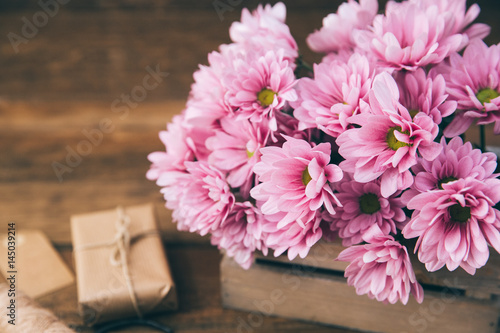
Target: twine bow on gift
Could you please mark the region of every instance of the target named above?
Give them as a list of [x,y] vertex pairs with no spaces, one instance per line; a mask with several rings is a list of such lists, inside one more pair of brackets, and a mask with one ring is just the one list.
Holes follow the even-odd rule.
[[130,216],[127,215],[122,207],[118,205],[117,210],[118,217],[116,221],[116,233],[114,237],[111,241],[94,244],[89,244],[76,248],[75,251],[80,251],[95,248],[113,246],[110,257],[110,263],[114,266],[121,266],[123,274],[133,307],[139,318],[143,317],[139,307],[137,297],[132,280],[129,268],[129,254],[132,241],[136,240],[145,236],[152,235],[159,235],[158,231],[154,231],[144,232],[133,237],[130,236],[129,227],[131,221]]
[[113,266],[121,266],[125,279],[128,291],[134,308],[139,318],[142,318],[142,313],[139,308],[135,291],[133,285],[129,270],[128,261],[128,256],[130,248],[131,238],[128,228],[130,224],[130,217],[125,214],[123,207],[119,206],[117,208],[118,218],[116,222],[116,226],[117,232],[113,241],[115,246],[111,254],[110,261]]

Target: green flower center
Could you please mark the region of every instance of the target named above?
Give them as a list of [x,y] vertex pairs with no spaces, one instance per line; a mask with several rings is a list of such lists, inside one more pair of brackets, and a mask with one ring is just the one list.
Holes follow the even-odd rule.
[[443,189],[442,184],[448,183],[449,182],[456,181],[457,179],[457,178],[450,176],[451,177],[446,177],[438,181],[438,188],[442,190]]
[[410,146],[410,144],[397,140],[394,134],[394,131],[397,131],[409,135],[409,131],[402,131],[401,127],[397,126],[393,127],[391,127],[388,132],[386,137],[386,141],[389,147],[390,148],[395,151],[400,148],[406,146]]
[[420,112],[418,109],[413,109],[409,110],[409,113],[412,119]]
[[263,89],[257,94],[257,98],[261,105],[266,107],[272,104],[274,100],[274,96],[277,94],[275,92],[269,89],[265,88],[266,89]]
[[485,103],[489,103],[491,100],[492,99],[499,97],[500,95],[497,91],[490,88],[486,88],[479,90],[477,94],[476,95],[477,99],[484,105]]
[[301,176],[302,182],[306,187],[308,184],[312,179],[308,171],[308,168],[306,168],[302,173],[302,178]]
[[251,159],[255,153],[256,152],[252,152],[247,149],[246,151],[247,155],[248,158]]
[[359,203],[361,212],[365,214],[373,214],[380,210],[381,206],[377,195],[373,193],[367,193],[362,195],[359,199]]
[[468,221],[470,219],[471,215],[471,211],[470,207],[467,206],[463,207],[459,204],[456,204],[450,207],[449,206],[449,211],[450,217],[452,220],[460,223],[464,223]]

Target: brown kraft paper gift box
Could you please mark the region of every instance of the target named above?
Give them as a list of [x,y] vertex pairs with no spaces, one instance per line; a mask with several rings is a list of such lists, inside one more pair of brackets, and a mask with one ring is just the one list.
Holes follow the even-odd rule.
[[137,317],[148,314],[177,309],[177,298],[175,286],[163,247],[161,236],[158,230],[153,204],[146,204],[72,216],[71,225],[75,266],[77,278],[77,290],[80,314],[88,325],[124,318]]

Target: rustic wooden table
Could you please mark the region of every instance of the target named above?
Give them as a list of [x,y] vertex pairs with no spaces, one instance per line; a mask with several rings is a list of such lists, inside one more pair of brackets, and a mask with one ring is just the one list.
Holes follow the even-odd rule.
[[[144,179],[149,163],[146,157],[148,153],[163,148],[157,134],[173,116],[182,110],[197,63],[206,63],[206,54],[229,40],[227,29],[244,6],[255,7],[258,1],[221,1],[233,4],[220,16],[214,8],[215,1],[148,0],[74,1],[49,8],[50,14],[43,22],[42,7],[34,0],[0,3],[0,61],[2,72],[0,79],[0,227],[13,220],[19,229],[36,228],[46,233],[68,264],[72,267],[69,219],[71,215],[111,208],[117,205],[130,205],[151,202],[156,204],[167,252],[177,285],[180,302],[179,311],[154,318],[170,326],[177,332],[237,332],[239,321],[247,313],[222,308],[219,281],[219,252],[210,245],[207,238],[176,231],[156,185]],[[339,0],[323,0],[312,3],[305,0],[286,1],[289,8],[288,22],[307,60],[317,60],[318,56],[308,51],[304,42],[306,35],[321,25],[321,18],[338,7]],[[76,287],[72,286],[39,299],[42,305],[52,310],[68,324],[81,325],[77,312]],[[350,332],[343,329],[266,316],[262,324],[252,332]],[[127,105],[120,99],[143,82],[148,66],[169,74],[141,101]],[[489,43],[500,40],[499,7],[492,1],[482,1],[483,11],[479,20],[494,26]],[[111,122],[113,129],[89,141],[85,133],[96,133],[101,123]],[[39,27],[31,30],[23,26],[34,19],[39,19]],[[22,36],[13,46],[7,37],[12,33]],[[71,151],[80,152],[80,157],[68,157]],[[64,169],[55,172],[54,165],[66,165]],[[129,329],[122,332],[145,332],[145,330]],[[498,138],[488,142],[498,145]],[[93,332],[85,328],[81,332]]]

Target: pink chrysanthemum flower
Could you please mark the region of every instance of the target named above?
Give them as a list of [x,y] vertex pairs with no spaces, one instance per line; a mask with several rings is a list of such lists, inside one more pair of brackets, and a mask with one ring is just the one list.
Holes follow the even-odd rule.
[[333,193],[330,184],[341,180],[343,175],[342,171],[337,165],[329,164],[331,149],[329,143],[322,143],[312,148],[308,141],[287,137],[282,147],[266,147],[261,149],[261,161],[255,165],[254,171],[259,177],[260,184],[251,189],[251,196],[257,200],[265,202],[260,208],[265,215],[269,215],[284,212],[285,216],[279,221],[277,228],[281,229],[289,223],[297,223],[303,228],[314,219],[317,210],[324,206],[331,215],[335,213],[334,206],[338,206],[339,202]]
[[362,242],[364,233],[374,224],[378,225],[384,235],[395,234],[398,229],[402,229],[406,220],[406,216],[403,210],[404,205],[398,197],[401,192],[397,192],[388,198],[382,197],[380,193],[380,181],[376,180],[368,183],[360,183],[350,179],[351,178],[345,175],[343,180],[335,186],[336,192],[335,194],[343,206],[337,209],[337,213],[331,217],[333,221],[331,225],[332,230],[338,230],[338,234],[342,239],[343,246],[350,246]]
[[178,230],[187,230],[191,232],[199,232],[202,236],[220,227],[233,207],[235,200],[234,196],[231,192],[224,175],[218,170],[204,162],[185,162],[187,172],[172,171],[164,174],[158,181],[158,185],[163,187],[161,190],[166,201],[166,207],[173,210],[172,218],[178,223]]
[[242,48],[234,44],[230,45],[220,45],[220,52],[213,51],[208,56],[208,66],[200,65],[198,70],[193,74],[194,82],[191,87],[190,95],[187,102],[186,115],[186,121],[192,125],[200,127],[212,126],[214,122],[230,114],[235,110],[227,103],[226,96],[228,89],[223,79],[229,75],[233,75],[234,69],[233,65],[236,60],[245,56],[242,53]]
[[[470,12],[465,12],[465,0],[444,0],[436,2],[432,1],[405,1],[400,3],[392,1],[387,2],[385,15],[377,15],[373,21],[372,29],[355,31],[355,39],[359,47],[374,54],[386,66],[397,69],[415,70],[426,65],[439,63],[452,53],[460,50],[466,45],[469,39],[467,33],[462,29],[478,15],[476,6]],[[478,28],[471,31],[474,36],[478,36]],[[464,6],[452,5],[459,2]],[[462,12],[457,11],[458,7],[462,8]]]
[[345,62],[334,60],[328,63],[323,63],[314,66],[314,79],[304,78],[299,80],[298,89],[300,96],[293,115],[299,120],[299,129],[318,128],[331,136],[336,137],[352,126],[349,119],[354,115],[359,114],[364,109],[368,109],[365,100],[369,92],[374,74],[374,68],[366,57],[358,54],[354,54]]
[[446,87],[445,81],[442,75],[437,75],[433,78],[426,76],[425,72],[421,67],[414,72],[399,72],[396,77],[400,93],[400,103],[408,109],[412,118],[421,111],[431,117],[436,124],[440,124],[443,118],[449,116],[456,110],[457,106],[456,101],[447,100]]
[[386,198],[398,191],[412,186],[413,178],[409,169],[417,163],[417,151],[425,160],[433,160],[440,152],[442,147],[439,143],[433,142],[438,133],[438,127],[429,116],[423,113],[419,113],[412,119],[407,109],[399,103],[399,90],[395,81],[388,73],[382,73],[375,77],[372,90],[369,97],[372,114],[364,114],[354,117],[353,122],[362,127],[347,130],[338,137],[339,152],[346,160],[339,164],[344,171],[353,173],[356,181],[364,183],[369,182],[381,176],[381,195]]
[[377,0],[359,0],[359,3],[353,0],[348,0],[348,2],[342,3],[339,7],[336,13],[331,13],[323,19],[323,25],[321,29],[309,35],[307,39],[308,46],[314,51],[322,53],[337,52],[344,49],[350,49],[354,48],[355,44],[352,38],[352,31],[355,29],[366,29],[372,22],[378,10],[378,4]]
[[[321,61],[321,63],[328,64],[334,62],[347,63],[352,55],[355,54],[362,55],[366,57],[368,56],[368,55],[360,53],[361,52],[356,52],[353,50],[340,50],[339,52],[333,53],[329,53],[324,56]],[[369,59],[370,63],[375,64],[376,60],[375,58],[371,57]]]
[[407,208],[415,210],[410,221],[403,230],[403,234],[407,239],[418,237],[415,249],[418,253],[419,260],[424,263],[428,271],[435,271],[446,265],[450,272],[460,266],[470,274],[474,274],[477,268],[482,267],[487,262],[489,255],[488,245],[492,246],[500,253],[500,211],[492,207],[500,201],[500,179],[488,179],[481,181],[471,178],[468,178],[442,184],[443,190],[436,190],[421,193],[410,200]]
[[240,193],[243,197],[248,198],[250,189],[254,184],[254,175],[252,169],[255,164],[260,160],[260,148],[265,146],[268,138],[269,128],[261,123],[250,123],[247,119],[237,120],[233,117],[220,119],[221,129],[214,132],[216,134],[206,140],[206,146],[212,151],[208,159],[209,163],[222,171],[228,172],[227,181],[232,188],[240,188]]
[[185,113],[174,117],[171,123],[167,123],[167,131],[161,131],[159,134],[160,139],[166,148],[166,151],[160,151],[149,154],[148,158],[152,164],[146,175],[149,180],[158,180],[160,183],[164,173],[175,170],[182,171],[187,170],[183,162],[196,160],[201,161],[206,161],[208,157],[209,152],[205,145],[206,139],[213,135],[213,128],[209,127],[202,128],[194,126],[190,126],[185,120]]
[[177,115],[173,118],[172,122],[167,124],[167,130],[159,133],[160,140],[167,147],[165,152],[158,151],[149,154],[148,159],[152,164],[146,175],[147,179],[152,180],[156,180],[160,177],[162,173],[174,170],[184,171],[185,169],[184,161],[193,161],[195,157],[192,148],[189,146],[187,132],[186,128],[182,124],[184,119],[183,115]]
[[263,229],[266,233],[265,245],[274,250],[274,256],[278,257],[286,251],[290,261],[297,257],[305,258],[313,245],[317,243],[324,235],[323,230],[327,228],[327,223],[330,219],[331,214],[324,210],[317,210],[313,215],[312,219],[306,225],[302,225],[296,222],[289,223],[283,226],[278,226],[285,217],[287,213],[279,212],[274,214],[266,215],[265,223]]
[[235,61],[235,78],[228,79],[228,94],[227,101],[236,109],[235,113],[238,119],[249,119],[253,122],[261,122],[268,118],[271,130],[276,131],[277,125],[275,117],[275,113],[284,108],[287,102],[295,101],[297,98],[297,94],[294,88],[296,81],[293,70],[290,66],[288,61],[283,59],[283,52],[268,51],[265,55],[254,58],[250,56],[245,59],[240,59]]
[[384,235],[377,225],[373,225],[363,236],[363,240],[367,242],[368,244],[349,247],[340,253],[337,260],[351,262],[345,271],[345,276],[350,286],[354,286],[358,295],[367,294],[368,297],[393,304],[399,300],[404,304],[408,303],[410,292],[420,304],[423,300],[423,288],[417,281],[406,247],[395,241],[392,236]]
[[268,4],[264,7],[260,5],[252,13],[246,8],[242,10],[241,22],[234,22],[229,29],[231,39],[235,42],[242,45],[247,49],[280,50],[284,50],[284,58],[293,65],[298,55],[298,47],[295,40],[291,34],[289,28],[285,23],[286,15],[286,6],[280,2],[272,6]]
[[227,218],[221,226],[212,232],[211,239],[212,245],[216,245],[220,249],[224,249],[229,257],[233,257],[235,261],[245,269],[249,269],[253,262],[253,253],[257,250],[262,251],[264,255],[267,255],[268,249],[265,244],[267,234],[264,230],[265,221],[261,212],[250,203],[246,202],[236,203]]
[[[472,4],[467,11],[467,0],[409,0],[415,3],[422,5],[426,8],[437,6],[439,12],[443,13],[445,20],[445,28],[450,34],[463,33],[471,40],[475,38],[484,39],[490,32],[490,26],[480,23],[471,24],[478,16],[480,12],[479,4]],[[467,46],[463,44],[461,48]]]
[[497,164],[497,156],[493,153],[484,153],[479,149],[473,149],[470,142],[463,143],[461,137],[455,137],[447,144],[444,138],[440,139],[443,149],[436,159],[429,161],[419,158],[418,163],[411,169],[415,175],[415,180],[412,188],[403,193],[402,200],[406,203],[412,198],[422,192],[442,189],[442,184],[470,177],[481,181],[491,178],[496,178],[497,174],[494,174]]
[[488,47],[483,41],[475,39],[465,50],[462,58],[459,54],[451,54],[449,64],[444,63],[435,70],[445,73],[444,74],[450,99],[458,101],[458,110],[450,125],[445,128],[444,135],[448,137],[452,137],[463,133],[474,123],[481,125],[484,124],[495,123],[494,134],[500,134],[500,45],[495,45]]

